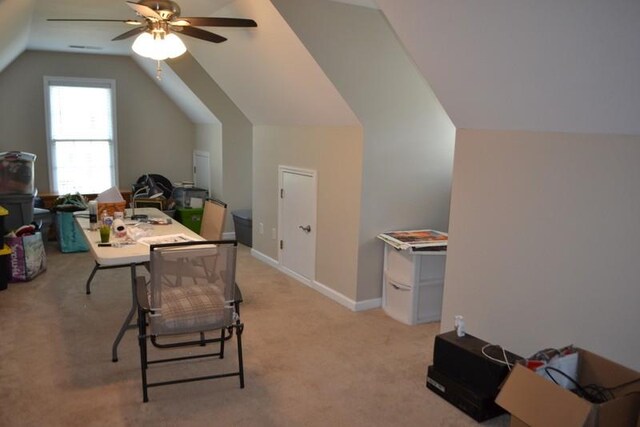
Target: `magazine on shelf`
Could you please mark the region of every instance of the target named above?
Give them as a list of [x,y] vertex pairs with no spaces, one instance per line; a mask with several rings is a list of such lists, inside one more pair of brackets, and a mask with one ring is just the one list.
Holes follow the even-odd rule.
[[402,250],[410,249],[415,251],[428,250],[446,250],[448,239],[448,234],[440,231],[426,229],[424,230],[394,231],[379,234],[377,237],[397,249]]

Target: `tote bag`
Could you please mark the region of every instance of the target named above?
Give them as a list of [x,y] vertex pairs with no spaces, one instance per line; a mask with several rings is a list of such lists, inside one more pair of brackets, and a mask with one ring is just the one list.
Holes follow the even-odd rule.
[[36,234],[17,237],[5,237],[5,243],[11,248],[11,253],[9,258],[10,262],[11,272],[10,281],[14,282],[19,281],[27,281],[31,280],[46,269],[47,260],[41,233],[37,232]]

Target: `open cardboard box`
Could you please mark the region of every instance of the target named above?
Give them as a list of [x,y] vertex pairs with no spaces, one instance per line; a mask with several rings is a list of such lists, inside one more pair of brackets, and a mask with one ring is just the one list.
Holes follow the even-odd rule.
[[[640,381],[614,391],[615,398],[604,403],[594,404],[559,386],[521,365],[516,365],[507,378],[496,400],[498,404],[511,413],[511,427],[539,426],[578,427],[640,427]],[[640,373],[620,365],[586,350],[578,349],[579,357],[577,382],[581,385],[595,384],[605,387],[614,387],[640,378]]]

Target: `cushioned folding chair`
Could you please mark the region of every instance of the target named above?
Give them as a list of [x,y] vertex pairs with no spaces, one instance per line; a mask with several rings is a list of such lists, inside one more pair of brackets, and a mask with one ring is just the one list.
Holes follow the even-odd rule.
[[222,239],[226,214],[227,205],[221,201],[213,199],[207,199],[204,203],[203,215],[202,216],[200,235],[207,240],[218,240]]
[[[237,241],[200,241],[171,244],[152,245],[150,249],[150,279],[137,277],[138,322],[143,398],[144,402],[148,402],[148,388],[179,383],[235,376],[239,377],[240,387],[244,389],[244,377],[241,339],[243,327],[239,317],[239,304],[241,297],[235,281]],[[157,382],[147,382],[147,372],[151,364],[215,357],[223,359],[225,350],[225,341],[232,339],[234,328],[237,346],[238,369],[232,372],[222,373]],[[166,350],[186,346],[204,346],[213,342],[217,351],[187,356],[148,360],[147,342],[148,338],[155,347]],[[215,337],[208,337],[204,334],[215,332]]]

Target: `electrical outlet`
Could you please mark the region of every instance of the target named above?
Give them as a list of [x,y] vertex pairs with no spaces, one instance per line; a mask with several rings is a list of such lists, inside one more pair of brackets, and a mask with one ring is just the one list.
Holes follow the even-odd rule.
[[264,225],[261,221],[259,224],[259,234],[264,234]]
[[276,228],[272,228],[272,239],[275,240],[277,239],[277,232]]

